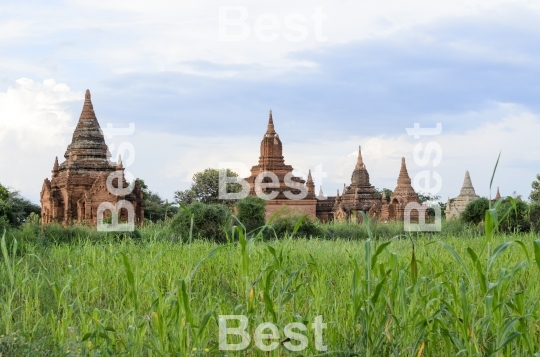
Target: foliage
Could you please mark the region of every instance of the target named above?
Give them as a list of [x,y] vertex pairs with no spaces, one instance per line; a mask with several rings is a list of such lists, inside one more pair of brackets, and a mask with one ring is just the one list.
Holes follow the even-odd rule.
[[[0,240],[0,354],[6,356],[224,356],[217,343],[219,315],[234,314],[247,316],[249,323],[246,333],[251,337],[259,323],[270,321],[278,325],[283,338],[283,326],[293,322],[304,322],[309,345],[302,355],[321,355],[315,348],[311,323],[320,315],[328,327],[322,331],[324,345],[341,356],[534,356],[540,343],[540,330],[536,323],[540,314],[539,295],[540,244],[532,234],[496,234],[487,243],[482,239],[466,239],[462,236],[447,236],[441,241],[433,240],[432,236],[414,235],[414,239],[383,239],[364,225],[342,223],[363,228],[373,237],[362,241],[288,238],[266,242],[244,239],[226,245],[200,240],[188,245],[153,240],[151,229],[165,229],[162,223],[142,229],[142,240],[135,245],[132,240],[102,243],[80,239],[67,244],[29,245],[26,254],[19,253],[21,235],[9,248],[4,239]],[[289,355],[281,346],[274,352],[260,352],[253,343],[240,354],[247,357]],[[459,221],[451,221],[452,226],[458,227]]]
[[0,221],[5,222],[0,224],[0,225],[8,223],[12,226],[17,227],[24,223],[29,215],[33,213],[39,215],[41,211],[41,207],[22,197],[18,191],[7,189],[0,184]]
[[529,196],[529,199],[534,202],[540,202],[540,175],[539,173],[536,177],[536,180],[532,182],[531,187],[532,185],[532,190]]
[[378,195],[382,196],[383,191],[384,191],[387,203],[390,203],[390,196],[392,195],[393,191],[389,189],[385,188],[381,189],[375,188],[375,191]]
[[419,192],[418,193],[418,200],[420,204],[427,203],[434,203],[440,201],[441,197],[437,195],[433,195],[429,193]]
[[145,211],[144,218],[149,221],[156,222],[160,220],[163,221],[172,217],[177,213],[178,207],[172,205],[165,201],[156,193],[151,191],[148,187],[144,180],[138,179],[141,186],[143,192],[143,196],[145,203]]
[[9,193],[7,189],[0,183],[0,201],[4,201],[8,200],[9,196]]
[[248,232],[255,230],[257,228],[264,226],[265,222],[265,211],[266,201],[258,197],[252,196],[248,196],[243,199],[239,200],[236,204],[237,216],[240,221],[244,224]]
[[[193,177],[193,182],[189,190],[175,192],[175,199],[178,204],[188,205],[194,202],[199,202],[207,204],[224,204],[230,206],[234,205],[235,201],[219,199],[220,174],[220,170],[209,168],[197,173]],[[237,193],[241,191],[242,187],[239,183],[227,183],[226,185],[228,193]],[[221,170],[221,172],[226,174],[227,177],[238,177],[238,174],[229,169]]]
[[515,202],[516,207],[514,208],[512,203],[507,199],[503,199],[497,208],[497,213],[499,217],[503,218],[500,223],[499,229],[509,232],[528,232],[531,227],[531,223],[529,219],[529,207],[525,202],[517,200]]
[[33,213],[39,216],[41,213],[41,207],[38,205],[33,203],[20,195],[19,191],[10,191],[9,201],[12,208],[12,216],[13,214],[12,224],[15,226],[19,226],[26,221],[27,217]]
[[485,212],[490,208],[490,202],[487,198],[483,197],[469,203],[461,214],[460,217],[464,222],[468,223],[477,224],[483,221],[485,216]]
[[193,218],[193,225],[192,236],[196,238],[205,238],[215,242],[224,242],[227,240],[226,231],[230,225],[231,213],[228,207],[220,204],[204,204],[200,202],[195,202],[188,206],[187,209],[180,209],[178,213],[172,219],[170,225],[172,232],[181,237],[183,241],[187,241],[190,236],[191,224]]
[[531,226],[531,230],[535,232],[540,232],[540,202],[532,202],[529,206],[529,221]]
[[[279,238],[286,237],[292,234],[297,224],[302,218],[302,216],[298,214],[283,214],[276,217],[271,225],[271,229],[265,231],[265,236],[274,238],[275,237]],[[295,235],[297,237],[313,238],[322,236],[323,233],[318,224],[308,217],[305,217],[301,222],[299,227]]]

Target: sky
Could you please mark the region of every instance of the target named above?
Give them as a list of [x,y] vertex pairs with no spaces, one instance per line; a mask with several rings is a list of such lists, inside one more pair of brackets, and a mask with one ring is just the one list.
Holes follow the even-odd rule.
[[[535,0],[373,1],[228,1],[51,0],[0,2],[0,183],[17,190],[37,204],[44,178],[50,177],[56,155],[61,163],[81,111],[85,90],[90,88],[95,111],[102,128],[135,126],[134,134],[106,138],[114,158],[129,144],[133,149],[127,170],[135,177],[143,178],[151,190],[172,201],[175,191],[189,188],[193,173],[228,162],[236,162],[241,176],[258,161],[260,141],[266,129],[270,108],[284,148],[285,161],[301,175],[316,171],[315,182],[329,196],[350,182],[360,144],[371,182],[376,187],[394,189],[403,156],[416,190],[441,196],[442,201],[459,194],[465,171],[469,170],[477,194],[490,197],[499,186],[502,195],[529,195],[532,182],[540,171],[540,65],[540,2]],[[416,138],[406,132],[416,124],[424,128],[443,126],[440,134]],[[490,192],[490,180],[499,152],[500,160]]]

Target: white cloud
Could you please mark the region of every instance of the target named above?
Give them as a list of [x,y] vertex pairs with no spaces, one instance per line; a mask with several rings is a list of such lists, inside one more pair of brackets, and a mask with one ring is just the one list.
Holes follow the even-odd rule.
[[[353,41],[385,37],[419,25],[440,23],[458,18],[475,17],[479,24],[485,19],[495,18],[521,25],[519,14],[509,18],[515,8],[523,13],[538,14],[539,9],[534,1],[516,0],[457,0],[450,2],[436,2],[427,0],[403,1],[394,0],[390,1],[356,0],[329,2],[304,0],[296,1],[277,0],[270,3],[241,0],[225,2],[216,0],[208,1],[146,1],[109,1],[72,1],[57,7],[36,4],[12,6],[1,9],[5,18],[10,19],[0,29],[0,42],[11,42],[24,38],[27,44],[48,44],[48,55],[100,65],[107,68],[108,73],[122,73],[134,71],[158,71],[171,70],[193,72],[183,61],[206,61],[221,64],[255,64],[270,68],[288,69],[301,67],[305,64],[287,59],[287,55],[294,52]],[[239,42],[224,42],[218,40],[218,22],[219,6],[245,6],[249,13],[246,23],[251,27],[251,34],[247,40]],[[265,13],[273,14],[280,20],[279,40],[269,43],[258,40],[253,31],[256,18]],[[309,33],[306,41],[296,43],[285,40],[284,33],[289,32],[284,25],[285,17],[290,14],[300,14],[308,20],[304,23]],[[328,42],[321,43],[315,40],[315,23],[312,19],[315,9],[320,6],[327,17],[323,22],[323,35],[328,37]],[[465,43],[455,45],[469,51],[492,52],[475,44],[470,47]],[[68,40],[73,46],[67,47],[58,45]],[[532,26],[538,26],[536,21]]]
[[71,92],[67,85],[57,83],[52,79],[45,80],[42,84],[29,79],[23,78],[18,80],[4,92],[0,92],[0,183],[18,189],[33,200],[37,200],[41,189],[42,181],[50,171],[54,162],[54,157],[63,155],[75,125],[72,114],[67,110],[67,103],[83,99],[83,93]]
[[[382,135],[373,137],[347,136],[340,139],[327,139],[315,132],[306,131],[304,137],[296,139],[283,129],[287,126],[275,120],[276,128],[283,142],[286,163],[305,174],[320,164],[327,175],[323,182],[324,193],[331,195],[349,181],[355,164],[358,145],[362,145],[363,158],[371,177],[371,185],[394,189],[400,167],[400,157],[405,156],[411,178],[421,170],[434,169],[443,177],[443,188],[439,193],[443,198],[456,196],[459,192],[465,170],[469,170],[478,195],[489,195],[488,188],[491,175],[498,153],[502,152],[492,194],[499,185],[504,196],[516,191],[527,198],[531,182],[539,171],[540,148],[537,144],[537,134],[540,130],[540,115],[516,104],[496,103],[489,108],[478,111],[434,117],[443,123],[443,131],[441,135],[421,140],[423,144],[433,140],[442,146],[443,156],[441,164],[435,168],[418,166],[413,162],[412,151],[418,141],[405,134],[396,136]],[[76,113],[66,108],[68,104],[77,101],[82,105],[83,93],[73,92],[65,85],[49,80],[39,83],[26,79],[22,79],[0,95],[0,183],[23,191],[26,196],[37,202],[43,179],[49,175],[56,155],[61,161],[74,129]],[[258,162],[260,142],[266,126],[261,123],[260,136],[235,135],[226,137],[190,136],[160,132],[136,131],[135,135],[108,142],[118,147],[124,141],[129,141],[136,149],[134,166],[128,169],[137,177],[144,178],[151,188],[171,200],[175,191],[189,186],[193,174],[208,167],[218,167],[220,162],[241,162],[249,168]],[[445,132],[444,124],[457,119],[486,123],[464,132]],[[306,142],[305,137],[315,138]]]
[[[489,196],[489,182],[497,156],[501,152],[501,159],[494,182],[492,197],[499,185],[503,195],[511,195],[514,190],[526,197],[530,191],[530,184],[540,169],[538,162],[540,151],[536,137],[540,129],[540,115],[529,112],[526,108],[512,104],[496,104],[488,109],[441,118],[444,123],[464,116],[474,122],[486,117],[493,120],[465,132],[451,132],[443,130],[441,135],[418,140],[406,134],[395,136],[357,137],[353,136],[345,137],[340,140],[318,140],[300,142],[280,129],[280,121],[275,121],[276,128],[283,142],[285,162],[304,174],[310,169],[314,172],[317,165],[322,164],[322,170],[328,174],[322,181],[325,194],[334,195],[337,188],[341,191],[344,182],[348,184],[356,162],[358,145],[362,145],[363,159],[370,174],[371,184],[379,188],[395,188],[401,164],[401,157],[405,157],[411,179],[422,170],[430,169],[440,174],[443,180],[442,190],[438,194],[444,199],[457,196],[462,184],[465,170],[469,170],[478,195]],[[175,190],[187,188],[194,173],[209,167],[217,168],[220,162],[239,162],[250,168],[258,162],[260,143],[265,127],[261,125],[261,136],[195,137],[153,132],[140,132],[131,139],[137,150],[137,159],[134,167],[135,175],[144,178],[155,191],[172,200]],[[424,167],[417,166],[413,159],[413,148],[420,141],[424,146],[432,140],[441,146],[443,153],[441,164],[434,168],[431,163]],[[306,132],[306,136],[316,137],[316,133]],[[315,178],[318,190],[319,180]]]

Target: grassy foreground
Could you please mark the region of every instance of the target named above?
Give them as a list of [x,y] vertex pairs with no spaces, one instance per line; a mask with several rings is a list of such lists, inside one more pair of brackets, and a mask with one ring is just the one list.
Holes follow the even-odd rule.
[[[129,240],[119,243],[78,242],[47,247],[28,246],[22,257],[3,243],[0,267],[0,356],[224,356],[283,356],[289,354],[283,343],[273,352],[262,352],[252,342],[245,351],[219,351],[218,315],[247,315],[250,336],[261,322],[274,322],[281,330],[280,341],[284,342],[283,327],[294,321],[307,325],[308,348],[295,355],[420,356],[534,356],[540,356],[540,244],[533,235],[495,235],[490,242],[481,237],[466,239],[459,237],[353,241],[286,238],[278,241],[256,242],[239,237],[235,243],[220,245],[199,240],[186,244],[144,239],[138,243]],[[322,336],[328,351],[317,351],[311,322],[319,315],[327,325]],[[239,338],[229,337],[229,343],[240,342]]]

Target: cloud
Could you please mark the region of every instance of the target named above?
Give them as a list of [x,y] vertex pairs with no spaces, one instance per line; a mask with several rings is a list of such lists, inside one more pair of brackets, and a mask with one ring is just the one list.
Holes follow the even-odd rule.
[[0,183],[21,190],[36,202],[40,191],[42,181],[51,169],[54,162],[54,157],[63,155],[73,131],[75,122],[69,108],[69,103],[82,100],[83,94],[79,92],[72,92],[67,85],[59,83],[52,79],[39,83],[29,79],[23,78],[18,80],[4,92],[0,92]]
[[[511,195],[515,191],[527,198],[530,191],[530,184],[539,170],[540,147],[536,144],[536,137],[540,129],[540,115],[518,105],[499,103],[488,109],[474,113],[460,113],[452,119],[460,120],[485,119],[475,128],[461,132],[444,130],[440,135],[417,140],[405,133],[398,135],[359,136],[347,135],[338,140],[332,138],[314,137],[306,141],[295,136],[285,129],[282,121],[274,120],[278,132],[283,143],[285,161],[305,177],[310,168],[314,174],[317,166],[322,164],[322,171],[326,172],[326,178],[314,175],[317,187],[322,184],[325,194],[334,196],[337,188],[341,191],[344,183],[348,184],[356,162],[358,145],[362,146],[363,158],[371,178],[371,184],[379,188],[395,189],[401,162],[401,157],[405,157],[411,179],[424,170],[438,173],[442,178],[442,189],[435,193],[444,199],[457,196],[461,187],[465,170],[469,170],[478,195],[489,196],[489,182],[498,154],[502,152],[491,195],[495,194],[496,187],[500,186],[502,195]],[[211,136],[201,137],[141,131],[133,139],[133,144],[142,155],[137,157],[134,170],[144,175],[151,188],[172,200],[174,191],[188,187],[193,174],[208,167],[218,168],[220,162],[238,162],[249,168],[258,162],[260,141],[266,127],[262,122],[258,127],[259,135]],[[434,168],[432,162],[433,156],[427,166],[421,166],[414,161],[413,148],[420,142],[424,149],[429,142],[435,142],[442,147],[442,162]],[[427,191],[422,179],[416,189],[420,191]]]

